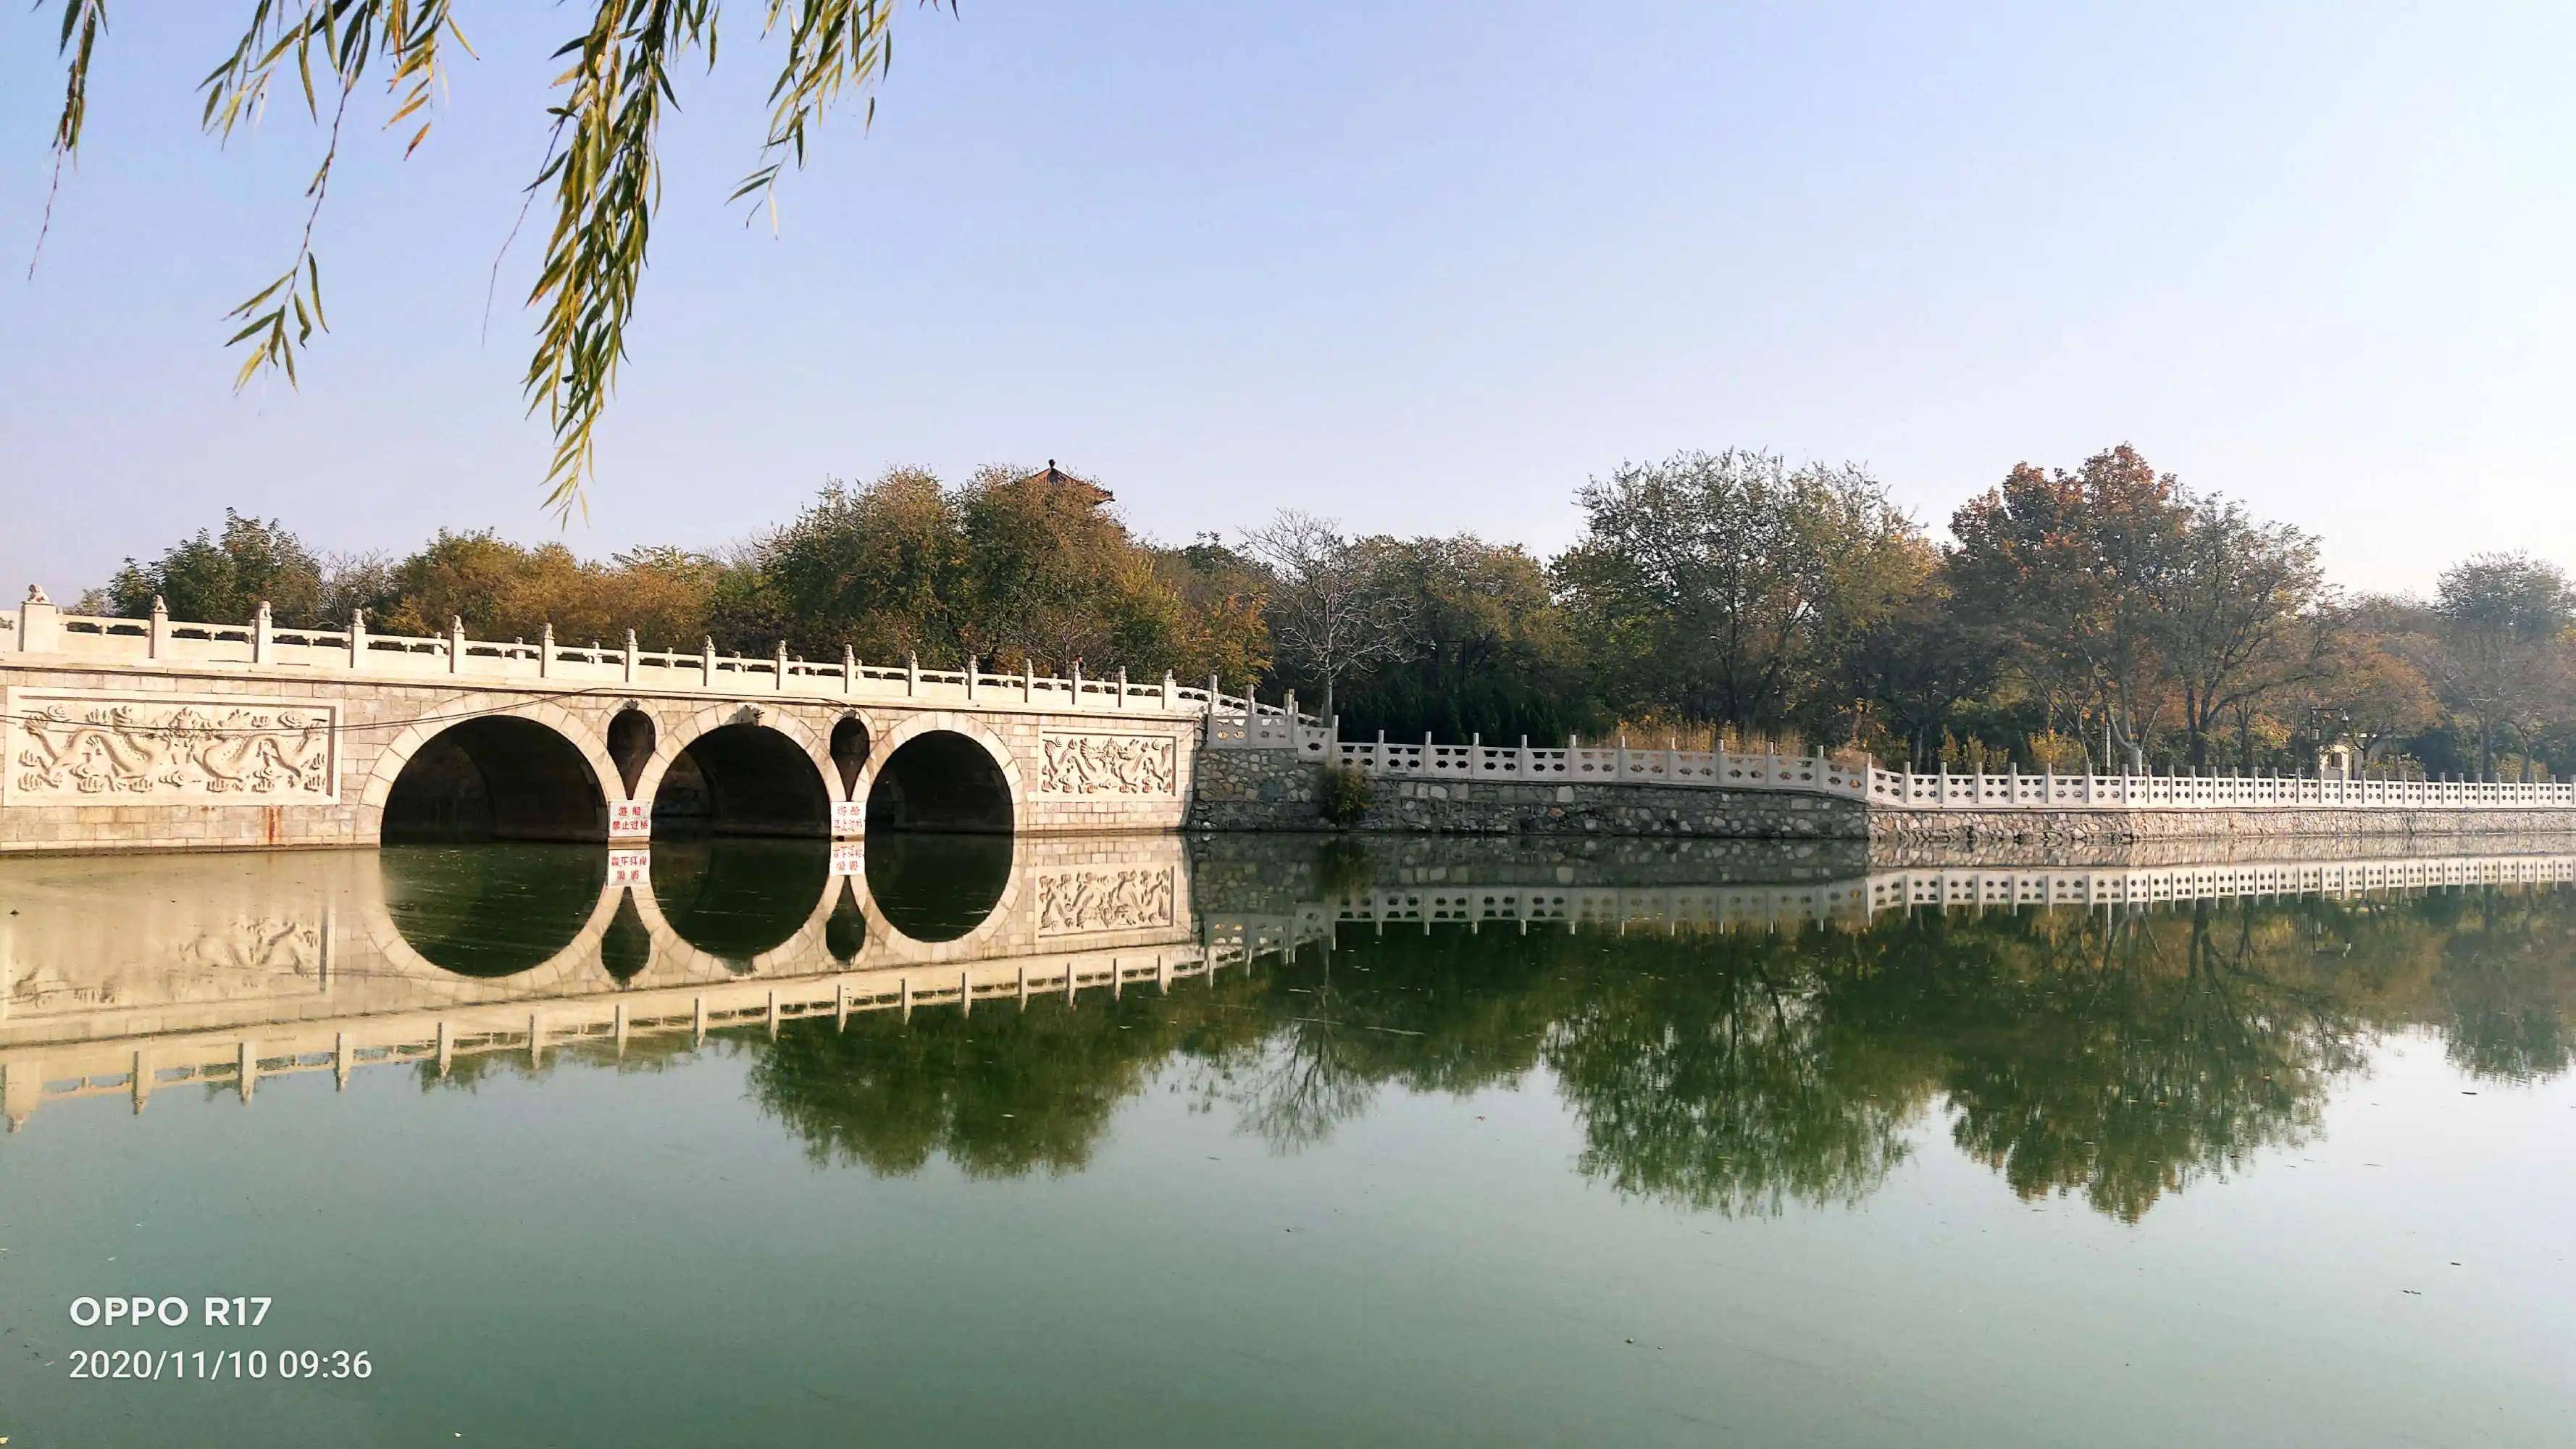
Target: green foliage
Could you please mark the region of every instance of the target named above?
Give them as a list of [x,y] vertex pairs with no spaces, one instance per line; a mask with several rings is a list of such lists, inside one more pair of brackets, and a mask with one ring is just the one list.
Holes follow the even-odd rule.
[[1140,679],[1168,669],[1191,681],[1219,671],[1238,689],[1269,659],[1261,618],[1225,575],[1232,562],[1204,555],[1206,577],[1189,551],[1158,550],[1134,537],[1111,511],[1108,491],[1051,465],[1035,473],[990,466],[953,491],[925,470],[895,470],[862,487],[830,485],[794,521],[751,546],[740,587],[720,593],[715,610],[718,632],[729,637],[784,637],[792,648],[827,658],[847,643],[864,658],[891,660],[910,652],[949,668],[971,655],[993,669],[1066,673],[1078,664],[1097,676],[1123,666]]
[[156,596],[163,598],[173,618],[220,623],[248,623],[262,600],[270,602],[275,620],[286,625],[324,626],[334,622],[325,612],[323,565],[297,536],[275,519],[262,521],[227,509],[220,535],[208,529],[168,549],[147,566],[129,556],[105,590],[109,612],[129,617],[146,617]]
[[1326,821],[1338,827],[1346,828],[1357,823],[1373,805],[1375,799],[1374,780],[1364,769],[1337,761],[1329,761],[1322,765],[1318,794],[1319,811]]
[[1427,731],[1442,740],[1461,741],[1480,735],[1489,743],[1514,743],[1524,734],[1540,745],[1554,745],[1601,722],[1589,698],[1587,667],[1543,565],[1520,546],[1489,543],[1470,533],[1446,537],[1374,540],[1386,586],[1397,593],[1410,636],[1402,658],[1382,664],[1335,699],[1348,738],[1367,738],[1380,730],[1397,739],[1418,738]]
[[1682,454],[1655,465],[1628,465],[1580,490],[1588,534],[1554,565],[1555,579],[1612,706],[1626,714],[1670,708],[1686,718],[1771,731],[1793,722],[1838,667],[1851,640],[1891,612],[1926,569],[1925,546],[1918,528],[1890,502],[1881,484],[1856,467],[1790,466],[1777,455],[1732,451]]

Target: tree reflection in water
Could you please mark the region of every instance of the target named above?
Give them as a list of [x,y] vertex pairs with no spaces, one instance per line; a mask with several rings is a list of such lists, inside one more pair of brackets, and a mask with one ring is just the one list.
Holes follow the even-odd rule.
[[888,1175],[916,1172],[937,1152],[977,1178],[1070,1172],[1084,1167],[1118,1104],[1141,1089],[1166,1059],[1224,1051],[1223,1033],[1257,1031],[1261,1017],[1247,1010],[1245,983],[1238,977],[1217,1002],[1204,989],[1170,997],[1134,993],[1067,1004],[1051,997],[1034,1001],[1025,1009],[989,1007],[966,1016],[949,1009],[855,1015],[842,1032],[823,1022],[793,1024],[753,1062],[751,1080],[758,1099],[803,1140],[816,1163],[851,1163]]
[[[2151,909],[1885,912],[1866,924],[1621,935],[1601,930],[1342,932],[1337,948],[1156,992],[915,1011],[787,1022],[777,1040],[739,1036],[756,1098],[821,1161],[907,1174],[942,1155],[977,1177],[1076,1171],[1088,1161],[1123,1101],[1162,1081],[1286,1154],[1321,1144],[1390,1091],[1459,1095],[1502,1086],[1558,1093],[1583,1135],[1577,1169],[1625,1194],[1734,1215],[1864,1201],[1936,1130],[2026,1198],[2074,1194],[2105,1215],[2134,1222],[2163,1197],[2315,1134],[2331,1086],[2363,1065],[2383,1032],[2437,1032],[2463,1071],[2512,1080],[2565,1072],[2576,1006],[2576,892],[2505,887],[2407,895],[2192,903]],[[954,917],[929,855],[874,858],[869,882],[922,882],[921,921]],[[1246,873],[1267,910],[1293,889],[1273,873]]]

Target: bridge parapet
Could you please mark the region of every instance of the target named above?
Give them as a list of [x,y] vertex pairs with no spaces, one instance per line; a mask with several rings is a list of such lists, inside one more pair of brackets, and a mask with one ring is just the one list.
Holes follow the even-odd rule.
[[1078,711],[1126,711],[1220,719],[1213,729],[1236,739],[1277,736],[1292,722],[1313,726],[1280,706],[1224,693],[1213,678],[1204,686],[1181,684],[1169,671],[1156,681],[1132,681],[1123,669],[1106,675],[994,672],[971,658],[955,669],[924,668],[916,658],[868,663],[846,649],[838,660],[810,661],[780,648],[758,657],[720,652],[711,639],[689,652],[642,649],[632,629],[621,644],[562,642],[548,625],[535,641],[470,638],[460,619],[442,636],[413,636],[373,632],[359,614],[343,629],[277,626],[264,603],[251,623],[237,625],[173,620],[160,606],[144,619],[64,613],[35,588],[16,612],[0,615],[0,653],[42,656],[68,664],[120,666],[209,666],[452,681],[465,686],[620,685],[653,692],[700,691],[735,697],[778,695],[817,699]]
[[1449,743],[1333,740],[1327,728],[1282,720],[1250,733],[1210,741],[1216,747],[1262,747],[1296,751],[1300,757],[1335,761],[1373,776],[1397,780],[1450,780],[1549,785],[1634,785],[1803,794],[1855,801],[1880,809],[1916,811],[2345,810],[2540,810],[2576,808],[2576,783],[2365,778],[2267,773],[1961,773],[1885,769],[1863,759],[1830,755],[1634,747],[1627,743],[1556,748]]

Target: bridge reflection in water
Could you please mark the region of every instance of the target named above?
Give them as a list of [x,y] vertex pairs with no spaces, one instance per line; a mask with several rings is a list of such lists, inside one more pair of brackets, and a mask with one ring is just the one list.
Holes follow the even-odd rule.
[[984,1174],[1078,1168],[1119,1102],[1166,1073],[1284,1151],[1327,1137],[1385,1089],[1467,1092],[1537,1074],[1552,1078],[1584,1132],[1579,1169],[1627,1192],[1730,1213],[1864,1198],[1905,1158],[1928,1121],[2023,1193],[2079,1192],[2104,1213],[2134,1219],[2162,1195],[2315,1131],[2325,1094],[2390,1032],[2430,1032],[2471,1075],[2521,1080],[2565,1071],[2576,1031],[2576,855],[2549,854],[1861,871],[1835,855],[1624,843],[1531,853],[1500,842],[978,838],[888,837],[866,847],[731,838],[629,853],[546,845],[391,848],[375,853],[15,861],[0,871],[0,1090],[13,1131],[47,1101],[220,1084],[249,1102],[264,1077],[407,1064],[430,1079],[546,1068],[565,1053],[685,1052],[718,1030],[748,1051],[758,1100],[820,1159],[909,1172],[938,1152]]

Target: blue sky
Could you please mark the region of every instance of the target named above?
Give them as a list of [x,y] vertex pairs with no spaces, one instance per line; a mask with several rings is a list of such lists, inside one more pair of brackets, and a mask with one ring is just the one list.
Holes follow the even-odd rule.
[[[1374,531],[1480,533],[1553,551],[1578,531],[1572,490],[1622,461],[1731,444],[1868,464],[1929,525],[2022,459],[2069,465],[2109,442],[2325,535],[2330,570],[2350,586],[2421,588],[2458,555],[2521,546],[2576,565],[2576,299],[2573,295],[2576,7],[2561,5],[1290,5],[964,0],[961,19],[907,10],[873,132],[842,115],[783,193],[783,230],[744,226],[723,199],[754,158],[769,67],[752,2],[736,0],[719,73],[685,78],[648,284],[578,549],[716,544],[785,518],[828,477],[1055,457],[1108,483],[1133,524],[1165,539],[1239,528],[1292,504]],[[0,11],[0,251],[0,578],[72,591],[234,508],[283,517],[323,548],[408,548],[440,524],[562,537],[538,503],[547,439],[519,410],[536,237],[509,253],[485,335],[486,280],[542,147],[547,54],[576,28],[574,9],[462,0],[480,61],[462,61],[423,149],[356,127],[319,232],[334,332],[311,351],[303,387],[231,392],[222,314],[289,257],[320,132],[285,105],[226,150],[198,134],[193,90],[247,0],[140,0],[115,7],[92,86],[92,128],[33,281],[21,277],[43,196],[58,83],[53,12]]]

